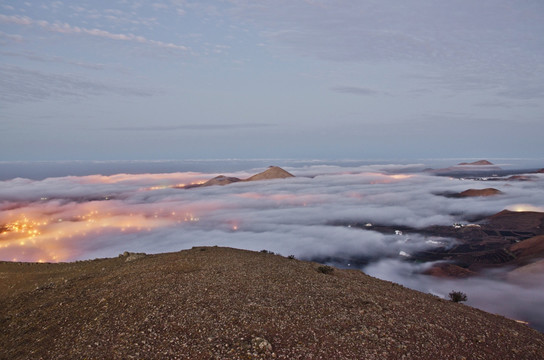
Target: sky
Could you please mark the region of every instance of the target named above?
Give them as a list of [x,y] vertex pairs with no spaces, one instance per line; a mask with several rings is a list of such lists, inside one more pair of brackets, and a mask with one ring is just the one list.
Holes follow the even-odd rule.
[[[356,166],[311,165],[286,167],[296,178],[236,183],[230,185],[182,189],[179,185],[202,182],[219,174],[211,172],[178,172],[158,174],[120,174],[53,177],[36,180],[21,178],[0,181],[0,260],[53,262],[81,260],[117,256],[125,251],[152,253],[178,251],[196,246],[224,246],[259,251],[265,249],[285,256],[292,255],[299,259],[318,260],[329,257],[352,258],[371,258],[370,264],[363,267],[351,266],[371,275],[445,298],[451,290],[464,291],[468,296],[468,304],[492,312],[527,321],[544,331],[544,274],[535,274],[529,283],[513,280],[496,280],[496,276],[482,276],[461,280],[447,280],[419,274],[431,265],[403,261],[405,255],[438,246],[437,242],[446,246],[456,240],[422,235],[415,230],[404,231],[403,236],[346,226],[351,223],[367,223],[418,228],[434,225],[451,225],[456,222],[466,223],[470,217],[494,214],[503,210],[544,212],[544,174],[533,174],[532,181],[493,181],[493,186],[504,193],[498,196],[481,198],[455,198],[437,195],[446,192],[459,192],[471,188],[481,188],[491,185],[482,181],[453,179],[415,171],[415,165],[388,165],[372,164]],[[256,168],[227,174],[245,179],[265,168]]]
[[541,135],[544,131],[544,4],[541,0],[415,1],[239,0],[207,1],[174,0],[42,1],[1,0],[0,13],[0,161],[71,160],[127,160],[253,158],[385,159],[443,157],[534,157],[544,153]]

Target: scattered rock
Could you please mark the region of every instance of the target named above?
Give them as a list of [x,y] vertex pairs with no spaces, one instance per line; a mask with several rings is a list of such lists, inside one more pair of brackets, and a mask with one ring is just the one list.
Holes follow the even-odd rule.
[[[466,306],[462,306],[370,277],[359,271],[335,269],[333,275],[326,276],[315,271],[320,264],[291,260],[281,256],[264,256],[260,253],[219,247],[208,247],[206,252],[191,250],[150,256],[127,252],[119,258],[74,263],[30,264],[24,268],[9,262],[0,263],[0,274],[7,274],[0,282],[0,359],[58,359],[62,358],[125,359],[177,358],[182,359],[399,359],[494,359],[508,360],[544,358],[544,336],[526,325]],[[58,285],[45,291],[34,291],[37,285],[49,283]],[[133,255],[143,257],[127,267],[123,261]],[[61,280],[71,279],[66,286]]]
[[146,256],[146,253],[137,253],[125,251],[124,253],[119,255],[119,257],[124,257],[125,259],[126,257],[125,262],[129,262],[142,258]]
[[252,349],[257,352],[260,353],[264,353],[271,352],[272,350],[272,346],[269,341],[265,339],[260,337],[257,337],[252,339]]

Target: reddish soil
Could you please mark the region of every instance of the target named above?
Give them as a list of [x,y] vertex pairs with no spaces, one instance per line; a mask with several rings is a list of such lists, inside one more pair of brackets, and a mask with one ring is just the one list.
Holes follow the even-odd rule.
[[527,260],[537,258],[544,258],[544,235],[540,235],[528,239],[515,244],[510,247],[510,251],[512,251],[516,256],[519,259]]

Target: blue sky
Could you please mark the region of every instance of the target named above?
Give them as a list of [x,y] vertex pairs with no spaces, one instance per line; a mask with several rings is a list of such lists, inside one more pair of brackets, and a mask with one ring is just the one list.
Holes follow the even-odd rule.
[[544,151],[541,135],[544,131],[544,3],[540,1],[324,1],[317,0],[295,1],[202,1],[168,0],[146,1],[3,1],[0,5],[0,160],[82,160],[225,158],[369,158],[402,159],[438,157],[541,157]]

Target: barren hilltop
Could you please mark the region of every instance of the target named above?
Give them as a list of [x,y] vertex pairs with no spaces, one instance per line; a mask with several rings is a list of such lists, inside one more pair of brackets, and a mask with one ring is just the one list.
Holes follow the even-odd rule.
[[463,191],[456,195],[459,197],[482,197],[493,196],[501,194],[503,194],[504,193],[499,190],[494,188],[486,188],[482,189],[470,189]]
[[274,166],[270,166],[268,169],[262,172],[252,176],[245,180],[248,181],[257,181],[261,180],[280,179],[292,177],[294,177],[295,176],[280,167]]
[[282,179],[291,177],[295,177],[285,170],[279,167],[275,166],[270,166],[268,169],[260,173],[254,175],[246,179],[242,179],[235,177],[229,177],[222,175],[213,178],[201,184],[193,184],[185,186],[185,188],[205,187],[218,185],[222,186],[237,182],[245,182],[265,180]]
[[487,160],[480,160],[478,161],[477,161],[469,163],[463,162],[458,164],[458,165],[463,166],[467,165],[476,166],[482,166],[495,165]]
[[465,175],[469,174],[480,173],[491,175],[491,172],[502,171],[500,167],[487,160],[478,160],[470,163],[466,162],[461,162],[456,165],[444,168],[436,169],[431,169],[427,172],[434,173],[440,175],[465,174]]
[[359,271],[334,269],[317,264],[271,254],[215,247],[201,247],[175,253],[152,255],[124,253],[117,258],[57,264],[0,263],[0,359],[73,359],[94,358],[129,359],[133,358],[160,359],[420,359],[544,359],[544,335],[512,320],[405,288],[399,285],[370,277]]

